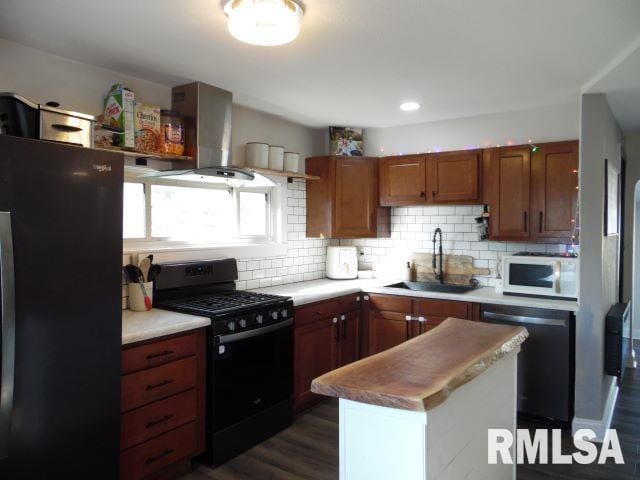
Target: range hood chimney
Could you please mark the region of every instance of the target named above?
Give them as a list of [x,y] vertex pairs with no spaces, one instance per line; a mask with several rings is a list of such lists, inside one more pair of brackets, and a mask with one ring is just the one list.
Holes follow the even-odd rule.
[[159,172],[158,176],[169,176],[189,174],[238,180],[254,180],[254,174],[247,170],[233,166],[231,162],[232,96],[231,92],[200,82],[196,82],[172,88],[172,110],[179,112],[183,119],[185,130],[185,154],[194,158],[194,163],[187,161],[173,162],[173,170]]

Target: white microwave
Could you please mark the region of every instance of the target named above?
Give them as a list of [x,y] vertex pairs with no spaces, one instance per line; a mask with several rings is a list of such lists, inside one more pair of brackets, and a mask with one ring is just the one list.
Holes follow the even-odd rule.
[[503,294],[522,295],[569,299],[577,299],[579,290],[579,265],[578,258],[564,255],[536,254],[529,251],[502,258]]

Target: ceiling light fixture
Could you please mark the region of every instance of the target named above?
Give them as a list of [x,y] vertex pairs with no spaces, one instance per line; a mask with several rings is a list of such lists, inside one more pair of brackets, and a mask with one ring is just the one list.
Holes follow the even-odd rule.
[[400,109],[404,111],[414,111],[419,109],[420,108],[420,104],[416,102],[410,101],[412,102],[405,102],[400,105]]
[[223,9],[228,18],[228,28],[232,36],[241,41],[249,44],[261,46],[274,46],[281,45],[291,42],[298,36],[303,12],[299,4],[291,0],[229,0]]

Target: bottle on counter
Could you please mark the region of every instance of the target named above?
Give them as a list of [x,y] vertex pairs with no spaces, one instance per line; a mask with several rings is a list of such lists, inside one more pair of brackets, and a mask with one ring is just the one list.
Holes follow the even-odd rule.
[[404,270],[404,281],[410,282],[411,280],[412,282],[412,270],[410,262],[406,262],[406,267]]

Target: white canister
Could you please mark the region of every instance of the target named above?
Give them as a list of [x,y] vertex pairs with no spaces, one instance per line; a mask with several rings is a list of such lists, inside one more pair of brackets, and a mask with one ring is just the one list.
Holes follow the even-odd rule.
[[284,152],[284,170],[290,172],[298,172],[299,164],[299,153],[293,152]]
[[283,171],[284,151],[284,147],[280,146],[269,146],[268,161],[268,165],[269,169]]
[[245,144],[245,163],[247,166],[259,168],[268,168],[269,152],[269,145],[264,143],[250,142]]

